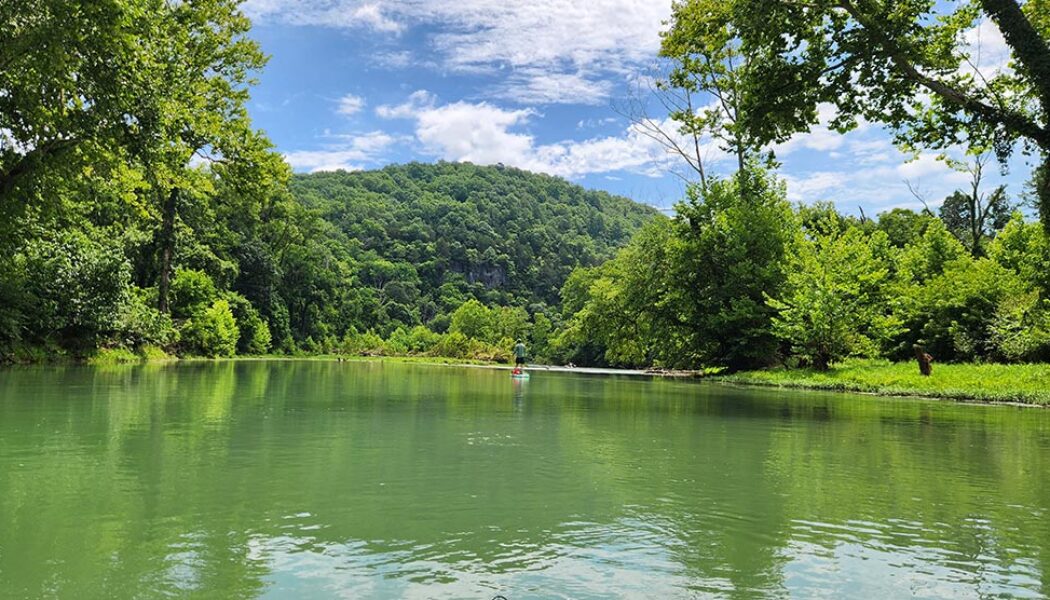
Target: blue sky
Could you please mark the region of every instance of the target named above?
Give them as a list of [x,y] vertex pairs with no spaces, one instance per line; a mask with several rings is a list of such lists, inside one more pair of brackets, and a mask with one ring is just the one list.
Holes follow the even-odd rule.
[[[621,112],[656,66],[660,30],[670,15],[670,1],[642,0],[247,0],[243,9],[254,21],[253,36],[272,59],[260,76],[249,107],[256,125],[265,130],[296,171],[369,169],[406,161],[465,160],[481,164],[502,163],[565,177],[584,186],[606,190],[660,207],[668,207],[683,196],[683,162],[635,129]],[[907,180],[934,205],[968,180],[926,152],[915,159],[898,152],[881,126],[866,123],[844,136],[819,126],[775,148],[792,201],[832,200],[844,211],[856,213],[861,206],[869,215],[894,207],[922,207],[905,186]],[[978,69],[1003,69],[1009,54],[990,22],[967,34],[982,49]],[[1015,197],[1029,172],[1019,157],[1006,177],[993,173],[988,185],[1006,182]],[[729,173],[734,165],[712,144],[707,153],[711,171]]]

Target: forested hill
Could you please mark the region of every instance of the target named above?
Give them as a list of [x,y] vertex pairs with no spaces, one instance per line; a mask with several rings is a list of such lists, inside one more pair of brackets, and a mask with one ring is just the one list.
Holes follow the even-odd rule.
[[329,172],[295,176],[290,186],[294,195],[305,207],[317,212],[340,231],[357,264],[357,283],[365,288],[366,321],[382,330],[397,324],[427,323],[446,315],[473,297],[488,305],[513,305],[537,309],[556,304],[561,286],[574,267],[596,265],[611,257],[642,224],[657,214],[655,209],[604,192],[587,190],[562,179],[506,167],[441,162],[436,164],[413,163],[364,172]]

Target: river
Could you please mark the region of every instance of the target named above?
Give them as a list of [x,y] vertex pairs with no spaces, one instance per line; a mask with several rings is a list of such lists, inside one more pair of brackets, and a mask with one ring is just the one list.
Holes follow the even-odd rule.
[[493,598],[739,598],[1040,597],[1050,593],[1050,410],[735,387],[709,383],[537,372],[526,382],[513,381],[506,371],[385,363],[305,361],[232,361],[122,367],[36,367],[0,369],[0,598]]

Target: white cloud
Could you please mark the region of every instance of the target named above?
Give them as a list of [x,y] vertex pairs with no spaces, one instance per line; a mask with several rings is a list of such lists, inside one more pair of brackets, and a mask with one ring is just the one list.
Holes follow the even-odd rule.
[[[850,211],[861,205],[878,212],[897,207],[913,207],[917,202],[908,188],[908,183],[922,195],[931,208],[938,206],[946,195],[968,184],[968,176],[951,168],[932,153],[923,153],[913,161],[901,163],[888,162],[867,166],[861,166],[850,163],[842,164],[840,170],[826,170],[784,174],[788,189],[788,196],[791,201],[810,203],[820,200],[832,200],[842,210]],[[894,158],[898,161],[903,160],[904,155],[895,150]]]
[[[377,107],[376,112],[382,117],[411,119],[415,121],[415,134],[426,154],[450,161],[467,161],[479,164],[501,163],[522,168],[571,178],[593,173],[627,171],[656,177],[679,165],[682,159],[669,154],[663,146],[648,137],[636,125],[628,127],[619,135],[541,144],[527,130],[528,122],[538,114],[532,109],[505,109],[486,102],[472,103],[462,101],[441,105],[436,104],[434,96],[424,91],[417,91],[402,105]],[[712,147],[709,153],[711,161],[720,160],[724,153]],[[660,126],[669,131],[674,131],[674,123],[666,121]]]
[[339,170],[359,170],[374,162],[380,154],[395,142],[396,138],[382,131],[375,131],[363,134],[327,136],[338,141],[321,150],[294,151],[285,154],[285,159],[293,169],[313,172]]
[[521,163],[529,155],[533,145],[533,137],[523,133],[513,133],[508,130],[517,125],[524,124],[533,112],[529,110],[505,110],[486,103],[475,104],[457,102],[445,106],[423,110],[416,114],[416,135],[430,153],[449,160],[488,164],[500,162],[515,164]]
[[241,6],[245,13],[256,22],[277,21],[295,25],[326,26],[340,28],[364,27],[383,32],[398,33],[404,29],[403,25],[382,9],[378,3],[362,1],[316,0],[248,0]]
[[361,111],[364,107],[366,103],[362,97],[351,94],[347,94],[339,99],[336,113],[346,116],[351,116]]
[[592,79],[578,73],[569,73],[547,72],[546,70],[529,68],[513,74],[492,93],[494,97],[512,101],[522,104],[547,104],[569,102],[594,105],[600,103],[611,94],[613,86],[612,81]]
[[595,104],[608,95],[612,87],[602,79],[610,73],[624,75],[655,56],[660,44],[659,34],[671,13],[671,0],[537,0],[386,0],[382,2],[355,0],[249,0],[242,6],[253,20],[342,28],[366,28],[398,34],[416,23],[435,29],[426,40],[442,67],[453,71],[495,73],[509,67],[510,79],[497,86],[495,95],[502,98],[521,98],[523,102]]
[[962,73],[978,74],[988,79],[1007,70],[1011,55],[1010,49],[998,28],[992,20],[987,18],[981,20],[978,25],[964,32],[963,39],[963,50],[969,60],[961,65],[960,69]]
[[373,60],[378,64],[385,67],[395,69],[405,68],[413,62],[412,52],[405,50],[399,51],[383,52],[373,55]]
[[785,157],[799,150],[806,149],[821,152],[828,152],[840,149],[847,143],[848,139],[856,139],[858,135],[868,130],[870,124],[862,121],[856,128],[846,134],[841,133],[830,128],[830,124],[836,113],[836,107],[831,104],[822,104],[817,107],[818,124],[813,126],[808,132],[797,134],[785,142],[774,145],[772,149],[778,157]]

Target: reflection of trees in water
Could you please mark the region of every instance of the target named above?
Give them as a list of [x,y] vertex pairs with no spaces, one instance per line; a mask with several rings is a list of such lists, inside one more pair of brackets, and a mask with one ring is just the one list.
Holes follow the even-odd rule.
[[[758,592],[781,592],[800,522],[829,524],[807,540],[832,551],[845,537],[868,547],[914,548],[918,543],[899,528],[850,528],[858,521],[883,524],[902,516],[959,557],[992,556],[1004,566],[1038,558],[1046,592],[1048,524],[1006,504],[1048,509],[1047,485],[1035,474],[1048,472],[1046,420],[1027,412],[787,393],[770,402],[768,392],[667,382],[539,374],[518,387],[504,373],[383,364],[295,361],[275,363],[197,363],[123,370],[12,371],[0,385],[0,449],[44,447],[22,470],[0,475],[0,584],[16,582],[31,594],[56,584],[36,565],[58,559],[70,585],[89,583],[106,594],[136,589],[215,590],[252,596],[264,589],[270,568],[257,549],[274,540],[297,540],[287,551],[332,552],[445,565],[454,570],[513,572],[550,563],[553,552],[568,556],[634,543],[646,557],[663,556],[668,568],[700,589],[748,598]],[[27,407],[15,394],[50,386],[60,390]]]

